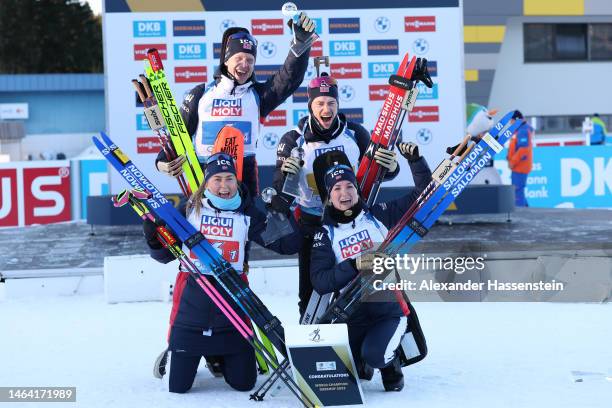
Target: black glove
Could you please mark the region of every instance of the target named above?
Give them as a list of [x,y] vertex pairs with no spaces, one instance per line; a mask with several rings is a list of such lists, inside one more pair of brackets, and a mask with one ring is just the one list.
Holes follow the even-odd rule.
[[416,64],[411,77],[411,80],[416,81],[420,81],[429,88],[432,88],[433,82],[428,72],[427,67],[427,59],[423,58],[417,58]]
[[268,210],[283,214],[290,216],[291,212],[290,208],[294,201],[293,197],[282,194],[275,194],[272,198],[270,203],[265,206],[269,209]]
[[307,16],[305,12],[300,12],[299,19],[298,23],[293,23],[293,20],[290,20],[289,23],[295,34],[295,37],[298,42],[306,42],[310,38],[312,34],[315,30],[315,22]]
[[412,142],[406,143],[398,143],[398,149],[404,158],[406,158],[409,163],[417,161],[421,157],[419,153],[418,145]]
[[148,246],[152,249],[159,249],[163,248],[163,246],[157,237],[157,226],[152,220],[146,219],[143,224],[143,230],[144,236]]

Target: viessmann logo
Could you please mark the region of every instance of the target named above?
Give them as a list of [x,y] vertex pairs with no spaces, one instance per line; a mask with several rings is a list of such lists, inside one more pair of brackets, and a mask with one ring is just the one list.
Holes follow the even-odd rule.
[[342,63],[338,64],[330,64],[331,76],[338,79],[348,78],[352,78],[354,79],[362,77],[362,70],[361,63]]
[[277,110],[272,112],[264,119],[263,124],[265,126],[286,126],[287,119],[286,118],[286,110]]
[[389,85],[369,85],[369,100],[385,100],[385,99],[389,92]]
[[406,16],[405,19],[405,25],[404,23],[405,32],[436,32],[436,21],[435,16]]
[[165,21],[161,20],[156,20],[152,21],[133,21],[133,37],[166,37],[166,30]]
[[413,111],[409,113],[409,122],[439,122],[439,110],[438,106],[416,106]]
[[310,54],[311,57],[319,57],[323,56],[323,45],[321,40],[319,40],[312,44]]
[[163,60],[167,59],[167,49],[166,44],[134,44],[134,60],[141,61],[146,58],[148,50],[155,47],[158,51],[162,59]]
[[252,29],[251,30],[253,35],[282,35],[284,32],[284,24],[283,19],[251,19],[251,25]]
[[142,154],[147,154],[158,153],[160,149],[158,138],[154,137],[137,137],[137,153]]
[[207,82],[207,67],[202,66],[198,67],[175,67],[175,82],[180,83],[200,83]]
[[360,18],[330,18],[328,22],[329,26],[329,33],[333,34],[360,33]]
[[174,20],[173,23],[173,34],[175,37],[182,36],[206,36],[206,29],[205,20]]

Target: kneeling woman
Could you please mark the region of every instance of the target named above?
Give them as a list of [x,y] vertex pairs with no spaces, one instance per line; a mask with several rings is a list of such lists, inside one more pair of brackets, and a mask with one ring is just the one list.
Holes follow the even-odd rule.
[[[394,227],[410,206],[431,180],[431,172],[424,158],[419,155],[417,146],[411,143],[400,143],[398,147],[402,155],[408,160],[416,188],[408,195],[392,202],[378,204],[366,209],[363,200],[359,198],[356,178],[352,168],[337,161],[323,174],[318,175],[329,197],[324,216],[323,226],[315,236],[311,257],[311,278],[313,286],[320,295],[340,291],[359,274],[356,262],[362,251],[371,248],[373,243],[381,243],[385,238],[389,229]],[[374,367],[380,370],[385,391],[400,391],[403,387],[403,376],[399,359],[398,347],[407,326],[407,318],[403,309],[397,301],[362,302],[347,321],[350,345],[361,379],[371,379]],[[350,241],[351,251],[344,249]],[[360,247],[356,252],[351,249]],[[360,245],[351,245],[358,241]]]
[[[169,341],[169,354],[166,369],[169,373],[169,392],[184,393],[192,387],[199,363],[202,357],[212,358],[219,363],[225,382],[238,391],[248,391],[254,387],[257,375],[254,351],[190,275],[184,287],[179,294],[178,308],[173,316]],[[266,216],[256,208],[243,185],[238,182],[233,159],[228,155],[220,153],[209,157],[205,171],[205,181],[188,202],[186,212],[188,221],[196,227],[246,281],[246,275],[242,273],[247,241],[251,240],[280,254],[293,254],[299,251],[301,243],[300,234],[295,223],[293,234],[266,245],[261,237],[266,227]],[[144,225],[145,235],[153,258],[162,263],[168,263],[174,259],[171,253],[158,242],[155,236],[155,225],[150,222]],[[241,310],[225,293],[222,287],[211,277],[211,282],[240,316],[246,319]]]

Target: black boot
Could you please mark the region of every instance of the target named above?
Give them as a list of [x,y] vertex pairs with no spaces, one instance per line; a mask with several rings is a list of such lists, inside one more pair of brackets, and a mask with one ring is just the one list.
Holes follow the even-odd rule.
[[363,379],[369,381],[372,379],[374,373],[374,369],[364,362],[362,361],[357,363],[357,367],[358,377],[359,379]]
[[206,364],[206,366],[214,377],[222,377],[223,375],[222,367],[223,361],[223,357],[219,356],[205,356]]
[[153,373],[155,378],[157,378],[161,379],[166,373],[166,369],[168,354],[168,349],[166,349],[157,357],[154,364]]
[[399,357],[396,352],[395,357],[389,365],[380,369],[383,385],[386,391],[401,391],[404,386],[404,380]]

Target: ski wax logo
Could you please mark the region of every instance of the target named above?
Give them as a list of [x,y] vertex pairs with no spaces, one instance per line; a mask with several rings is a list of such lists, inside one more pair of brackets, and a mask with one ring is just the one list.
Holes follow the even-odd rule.
[[241,99],[233,99],[229,100],[225,99],[213,99],[211,114],[211,116],[216,117],[223,117],[242,116],[242,110]]
[[174,59],[179,60],[183,60],[206,59],[206,47],[205,43],[183,43],[181,44],[174,44]]
[[133,21],[133,37],[166,37],[166,30],[165,21],[161,20],[157,20],[153,21]]
[[159,141],[157,137],[137,137],[137,153],[142,154],[148,154],[153,153],[157,154],[160,150]]
[[143,59],[147,58],[147,51],[152,48],[157,49],[162,60],[167,60],[167,48],[166,44],[134,44],[134,60],[137,61],[142,62]]
[[175,37],[184,36],[206,36],[205,20],[174,20],[173,23],[173,34]]
[[399,55],[399,45],[397,39],[390,39],[388,40],[368,40],[367,45],[368,55]]
[[264,127],[265,126],[286,126],[286,110],[276,110],[267,115],[263,122]]
[[414,41],[413,45],[413,49],[414,53],[418,55],[422,55],[426,54],[429,50],[430,48],[429,44],[427,40],[423,38],[419,38]]
[[368,230],[363,230],[359,232],[339,241],[339,244],[342,258],[347,259],[357,255],[363,252],[373,248],[374,245],[369,234]]
[[353,87],[349,85],[344,85],[340,87],[339,91],[339,95],[340,99],[344,102],[348,102],[354,99],[355,95],[355,91]]
[[275,56],[277,51],[277,48],[275,44],[269,41],[268,41],[261,43],[259,46],[259,53],[265,58],[271,58]]
[[293,125],[296,126],[298,125],[299,120],[303,118],[304,117],[309,115],[309,111],[306,109],[296,109],[298,110],[293,110]]
[[207,67],[202,66],[198,67],[195,66],[191,67],[175,67],[174,72],[174,79],[176,83],[202,83],[207,82]]
[[385,100],[389,92],[389,86],[387,85],[369,85],[369,100],[375,101],[380,100]]
[[333,56],[361,56],[361,44],[360,40],[346,40],[344,41],[329,41],[330,55]]
[[236,27],[236,22],[230,19],[224,19],[220,24],[219,28],[221,33],[225,32],[228,28],[235,27]]
[[201,227],[200,232],[206,236],[225,237],[231,237],[233,233],[233,219],[228,217],[219,217],[207,215],[203,215],[201,221]]
[[433,134],[430,130],[426,128],[423,128],[418,130],[416,134],[416,138],[419,143],[423,145],[427,145],[428,144],[433,140]]
[[435,16],[405,16],[404,21],[404,28],[405,32],[436,32],[436,20]]
[[251,31],[253,35],[282,35],[284,32],[284,24],[283,19],[251,19]]
[[409,113],[409,122],[439,122],[439,108],[436,106],[418,106],[413,109],[413,111]]
[[258,65],[255,69],[255,76],[257,81],[261,82],[265,82],[268,78],[276,73],[281,67],[281,65]]
[[[333,151],[339,151],[344,152],[344,148],[343,144],[338,146],[330,147],[315,149],[315,158],[318,157],[323,154]],[[322,239],[322,236],[318,239]]]
[[279,141],[279,136],[275,133],[270,132],[263,135],[263,143],[264,147],[270,150],[274,150],[277,146]]
[[293,93],[292,102],[295,103],[303,103],[308,102],[307,88],[305,87],[300,87]]
[[362,70],[361,63],[341,63],[337,64],[330,64],[331,76],[337,79],[358,79],[362,77]]
[[368,74],[370,78],[387,78],[392,75],[395,74],[399,67],[399,62],[368,62]]
[[360,18],[328,18],[329,34],[341,34],[356,33],[360,33]]
[[345,115],[347,120],[362,124],[364,120],[363,108],[345,108],[347,109],[342,109],[339,111]]
[[381,16],[375,19],[374,26],[375,30],[380,33],[385,33],[389,30],[391,25],[390,21],[387,17],[383,16]]
[[419,100],[434,100],[438,99],[438,84],[436,83],[433,84],[432,88],[429,88],[419,81],[417,84],[418,93],[419,91],[417,98]]

